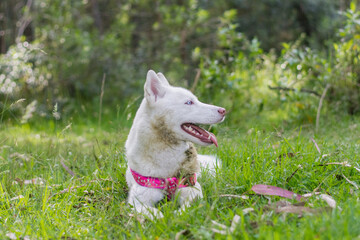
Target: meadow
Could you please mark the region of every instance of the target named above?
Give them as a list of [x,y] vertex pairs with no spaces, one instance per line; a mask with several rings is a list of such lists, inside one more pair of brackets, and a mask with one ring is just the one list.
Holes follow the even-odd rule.
[[[286,0],[203,1],[87,0],[1,0],[0,13],[0,239],[270,239],[360,239],[360,199],[360,8],[357,0]],[[199,153],[216,155],[222,160],[214,176],[205,170],[200,177],[204,198],[196,201],[180,215],[176,201],[162,203],[157,206],[164,214],[164,218],[151,220],[135,214],[126,202],[128,190],[124,175],[127,167],[124,146],[134,115],[142,97],[146,72],[150,69],[164,73],[172,85],[189,88],[201,101],[226,108],[228,113],[225,122],[211,127],[218,140],[219,147],[198,148]]]
[[[70,124],[62,124],[52,120],[42,120],[38,123],[17,125],[2,124],[0,134],[0,239],[7,239],[360,239],[360,205],[359,194],[360,178],[359,171],[360,142],[358,133],[360,129],[359,118],[351,117],[327,116],[322,122],[320,130],[314,135],[314,125],[305,125],[294,128],[267,125],[244,119],[244,124],[237,127],[223,123],[216,127],[219,147],[198,148],[198,153],[215,154],[223,161],[215,176],[204,172],[199,180],[203,186],[204,199],[198,200],[181,215],[175,213],[177,206],[175,202],[166,202],[158,206],[164,213],[164,218],[152,221],[136,215],[126,203],[127,188],[124,176],[126,169],[126,160],[124,154],[124,145],[131,121],[109,121],[99,126],[97,121],[75,121]],[[312,193],[312,196],[298,200],[254,193],[251,188],[258,184],[276,186],[301,195]]]

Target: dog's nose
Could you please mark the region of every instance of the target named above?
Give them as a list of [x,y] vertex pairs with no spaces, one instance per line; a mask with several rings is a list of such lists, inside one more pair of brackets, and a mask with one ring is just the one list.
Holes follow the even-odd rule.
[[223,108],[219,108],[218,111],[221,115],[225,115],[226,113],[226,109]]

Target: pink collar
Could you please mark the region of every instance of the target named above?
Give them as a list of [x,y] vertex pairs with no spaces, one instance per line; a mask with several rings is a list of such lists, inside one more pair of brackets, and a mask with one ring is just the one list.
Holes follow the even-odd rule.
[[168,200],[171,200],[175,194],[175,193],[178,188],[182,188],[190,186],[194,186],[196,182],[196,174],[190,175],[192,176],[182,178],[180,183],[178,178],[174,177],[168,178],[157,178],[145,176],[143,176],[135,171],[134,172],[131,168],[130,170],[136,182],[140,185],[146,187],[152,188],[163,189],[167,192],[167,196]]

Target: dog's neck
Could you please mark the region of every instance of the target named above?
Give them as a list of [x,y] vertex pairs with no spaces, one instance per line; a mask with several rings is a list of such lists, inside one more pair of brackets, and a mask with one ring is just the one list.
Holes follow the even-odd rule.
[[[138,111],[135,118],[126,143],[126,155],[128,162],[130,168],[145,176],[160,177],[158,178],[176,177],[189,175],[199,171],[200,169],[199,163],[197,159],[197,153],[195,148],[192,143],[191,143],[177,139],[175,134],[170,127],[166,125],[164,118],[160,117],[153,118],[152,116],[146,116],[149,118],[144,118],[148,112],[143,101]],[[142,115],[141,119],[136,116]]]

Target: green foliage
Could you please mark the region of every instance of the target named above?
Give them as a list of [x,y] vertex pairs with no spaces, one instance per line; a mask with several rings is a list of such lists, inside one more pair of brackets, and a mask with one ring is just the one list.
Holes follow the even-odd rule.
[[49,81],[51,77],[50,73],[41,70],[45,53],[39,49],[38,44],[31,44],[25,41],[22,41],[11,47],[6,54],[0,56],[0,104],[1,120],[8,116],[15,117],[23,111],[22,104],[27,98],[31,98],[39,94],[41,95],[48,86]]
[[[360,112],[360,57],[359,59],[360,51],[360,11],[356,10],[355,0],[351,4],[351,8],[344,13],[346,20],[346,24],[343,28],[339,30],[340,41],[333,45],[334,50],[333,59],[333,81],[331,82],[334,86],[334,91],[331,97],[335,99],[341,99],[346,105],[344,106],[348,113],[353,114]],[[336,106],[339,108],[340,103]]]
[[[52,110],[56,104],[63,120],[88,111],[87,116],[99,117],[98,108],[102,82],[105,78],[105,87],[101,102],[111,110],[115,105],[121,112],[127,104],[142,95],[143,84],[146,72],[150,68],[164,72],[173,84],[184,86],[196,91],[202,100],[226,107],[231,113],[232,122],[239,123],[244,115],[267,118],[270,122],[281,120],[300,123],[314,123],[318,107],[319,98],[328,84],[332,85],[326,95],[324,109],[353,114],[359,113],[359,14],[354,1],[342,15],[337,13],[335,9],[345,9],[348,1],[340,2],[330,0],[312,1],[289,1],[285,3],[274,0],[238,1],[182,1],[175,3],[163,0],[153,2],[134,0],[124,2],[95,0],[89,1],[38,0],[31,6],[23,6],[21,23],[29,16],[32,20],[27,29],[32,29],[32,35],[25,31],[22,38],[13,40],[18,42],[0,57],[0,67],[1,111],[1,119],[15,117],[20,122],[28,122],[34,114],[53,119]],[[26,99],[26,104],[12,104],[21,99]],[[7,4],[0,6],[7,11],[13,4]],[[7,15],[12,22],[11,12]]]
[[[119,6],[114,2],[117,12],[110,11],[107,21],[101,21],[87,9],[91,7],[93,12],[95,6],[85,1],[50,1],[44,0],[37,2],[36,9],[36,40],[44,44],[44,51],[48,52],[47,66],[54,74],[52,82],[59,90],[68,89],[68,94],[72,97],[76,96],[89,99],[99,94],[99,88],[103,74],[106,74],[107,93],[105,97],[107,101],[111,101],[114,94],[123,99],[140,92],[147,69],[151,67],[182,79],[181,71],[187,75],[191,58],[189,53],[196,46],[206,42],[195,38],[210,34],[210,27],[203,28],[203,24],[207,24],[208,12],[204,9],[199,9],[197,1],[189,1],[183,4],[169,4],[165,1],[160,1],[156,4],[144,1],[130,1]],[[97,10],[101,11],[104,6],[99,3]],[[92,27],[101,24],[96,28]]]
[[268,51],[273,48],[281,51],[282,42],[292,42],[299,38],[300,35],[304,33],[306,34],[305,44],[313,48],[323,49],[325,43],[334,36],[341,19],[338,13],[339,10],[345,10],[348,6],[348,0],[343,1],[323,0],[301,0],[303,1],[293,0],[282,1],[274,0],[245,0],[239,1],[232,0],[228,1],[213,1],[213,4],[224,11],[230,9],[236,9],[238,12],[234,20],[237,25],[237,31],[242,32],[251,39],[257,37],[262,44],[262,48]]
[[227,11],[221,19],[221,26],[218,30],[219,44],[220,49],[214,52],[213,58],[203,58],[200,64],[201,76],[201,80],[197,89],[198,94],[205,98],[205,101],[225,106],[230,112],[245,113],[241,110],[247,109],[255,103],[251,100],[253,92],[250,90],[255,87],[254,82],[257,73],[257,69],[263,64],[262,57],[262,51],[259,46],[259,42],[255,39],[249,41],[243,34],[239,34],[236,30],[236,25],[232,21],[237,11]]
[[219,43],[219,49],[209,56],[203,55],[200,67],[202,74],[202,80],[197,91],[208,100],[227,107],[230,111],[232,122],[241,121],[243,115],[263,117],[271,121],[285,120],[298,123],[314,123],[316,118],[320,99],[326,87],[330,85],[330,89],[325,98],[327,110],[344,114],[356,114],[360,112],[359,51],[359,13],[352,3],[352,8],[344,13],[345,17],[343,26],[339,31],[339,38],[333,40],[330,44],[327,52],[314,49],[304,46],[306,36],[302,35],[298,40],[292,43],[284,43],[279,56],[271,51],[266,53],[262,50],[257,39],[249,40],[241,34],[237,33],[237,26],[234,22],[234,14],[226,13],[222,19],[222,24],[218,31]]
[[353,1],[352,6],[354,11],[350,9],[344,12],[345,19],[343,27],[338,30],[339,38],[329,45],[329,49],[327,53],[320,52],[309,48],[304,48],[295,44],[291,46],[285,44],[280,61],[283,67],[284,72],[289,71],[294,74],[289,82],[285,77],[285,81],[280,81],[277,85],[290,86],[294,86],[298,89],[308,89],[321,95],[327,85],[331,86],[327,98],[330,109],[336,112],[355,114],[360,113],[360,74],[359,51],[360,42],[359,39],[360,29],[359,12],[355,10]]

